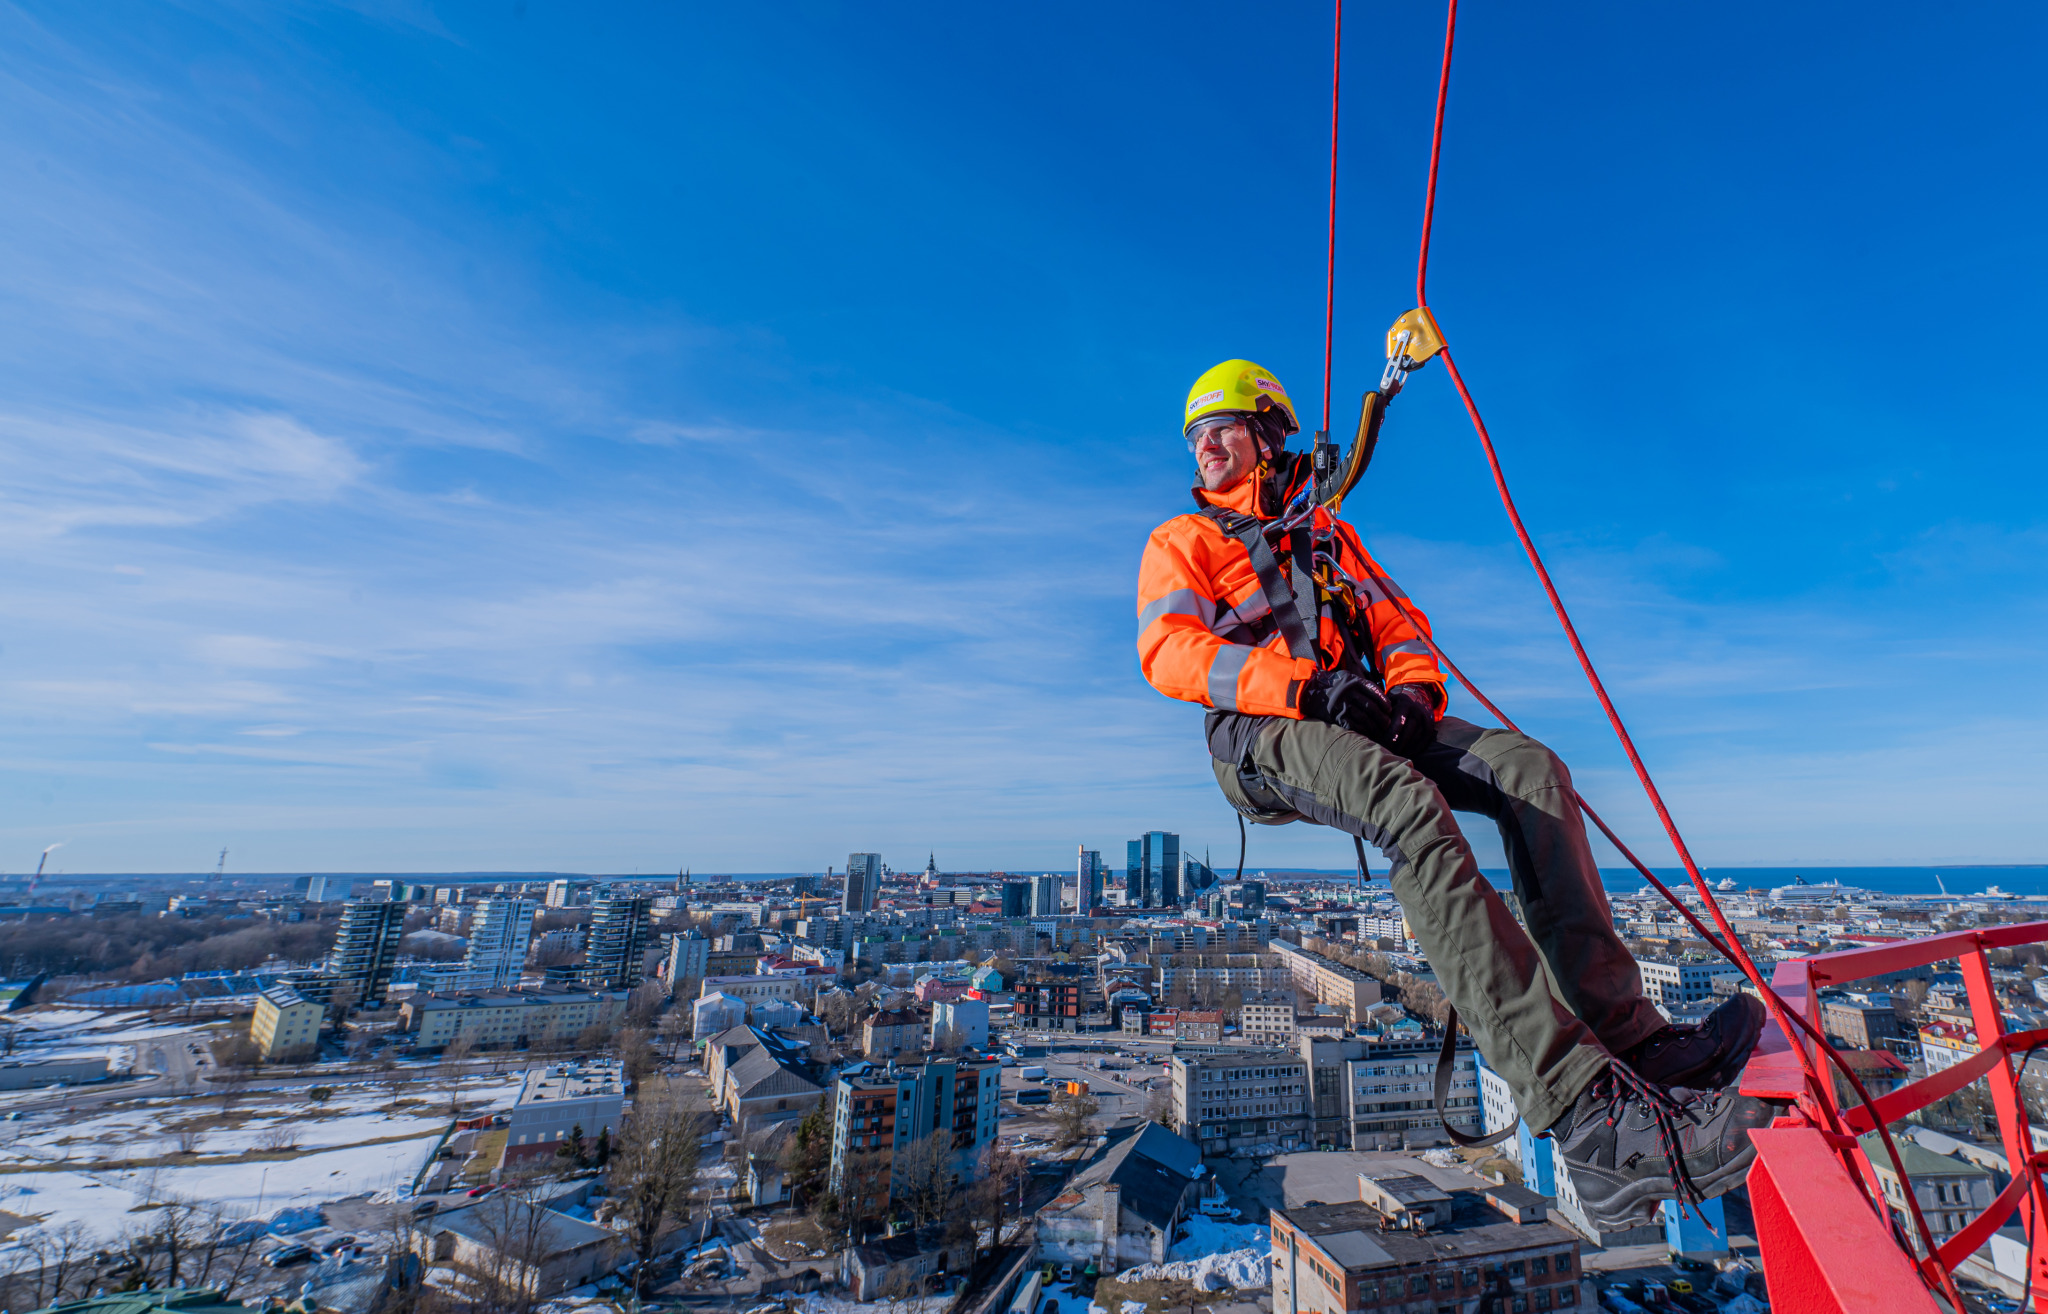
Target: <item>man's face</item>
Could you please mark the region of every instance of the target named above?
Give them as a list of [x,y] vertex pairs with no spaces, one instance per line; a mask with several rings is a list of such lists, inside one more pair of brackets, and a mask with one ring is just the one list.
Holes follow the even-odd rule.
[[1258,459],[1258,445],[1247,423],[1241,418],[1214,417],[1195,431],[1192,437],[1199,475],[1205,490],[1215,492],[1224,491],[1234,486],[1255,469]]

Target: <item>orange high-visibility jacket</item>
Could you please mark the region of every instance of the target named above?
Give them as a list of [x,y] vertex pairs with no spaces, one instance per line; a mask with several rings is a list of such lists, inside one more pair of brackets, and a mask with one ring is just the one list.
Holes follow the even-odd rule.
[[[1145,678],[1163,694],[1226,712],[1299,718],[1298,694],[1319,663],[1290,655],[1285,639],[1276,631],[1262,643],[1252,643],[1269,611],[1247,549],[1207,516],[1190,512],[1171,519],[1152,533],[1141,560],[1137,604],[1139,657]],[[1340,520],[1335,525],[1341,564],[1363,587],[1359,599],[1374,652],[1357,654],[1361,665],[1384,674],[1386,686],[1429,683],[1441,693],[1446,679],[1412,625],[1372,582],[1372,575],[1388,578],[1364,551],[1355,529]],[[1221,494],[1194,490],[1199,503],[1270,520],[1259,500],[1260,479],[1251,476]],[[1347,637],[1323,604],[1318,641],[1325,669],[1335,669],[1344,653]],[[1397,587],[1396,594],[1427,631],[1427,618]],[[1327,511],[1317,509],[1318,525],[1331,524]]]

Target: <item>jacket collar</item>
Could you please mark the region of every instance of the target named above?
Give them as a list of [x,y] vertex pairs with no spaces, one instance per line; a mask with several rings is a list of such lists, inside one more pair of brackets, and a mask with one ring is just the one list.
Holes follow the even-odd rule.
[[1261,519],[1272,518],[1261,505],[1260,491],[1263,482],[1256,469],[1247,474],[1236,484],[1227,489],[1214,492],[1204,489],[1198,480],[1190,489],[1197,506],[1222,508]]

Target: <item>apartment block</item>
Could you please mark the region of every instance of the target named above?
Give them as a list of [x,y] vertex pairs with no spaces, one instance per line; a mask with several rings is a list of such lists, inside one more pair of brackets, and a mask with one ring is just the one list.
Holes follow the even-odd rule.
[[1226,1155],[1233,1150],[1268,1144],[1289,1151],[1313,1144],[1307,1064],[1296,1055],[1276,1056],[1271,1051],[1212,1055],[1176,1055],[1172,1061],[1172,1098],[1169,1121],[1178,1134],[1199,1144],[1204,1158]]
[[834,1116],[829,1179],[831,1188],[843,1196],[866,1197],[870,1206],[879,1206],[903,1189],[895,1158],[910,1146],[937,1133],[947,1134],[957,1174],[964,1183],[977,1177],[979,1156],[997,1132],[1000,1066],[983,1061],[934,1058],[916,1064],[891,1066],[859,1075],[841,1075],[834,1090]]
[[571,1041],[587,1027],[597,1024],[615,1026],[624,1016],[630,993],[625,991],[597,991],[566,987],[535,987],[442,995],[437,993],[418,994],[400,1006],[400,1029],[413,1035],[416,1050],[437,1051],[459,1040],[479,1049],[540,1046]]
[[[1433,1083],[1439,1042],[1427,1040],[1332,1039],[1306,1034],[1298,1036],[1296,1051],[1308,1069],[1314,1145],[1357,1150],[1416,1148],[1448,1142],[1434,1108]],[[1483,1114],[1476,1052],[1468,1039],[1461,1038],[1454,1052],[1452,1085],[1445,1112],[1459,1131],[1475,1132]]]
[[470,923],[469,942],[465,956],[465,983],[469,989],[500,989],[518,985],[527,958],[538,904],[530,899],[496,895],[483,901],[475,910]]
[[1680,961],[1650,959],[1638,959],[1646,996],[1666,1010],[1711,999],[1715,996],[1714,984],[1717,979],[1742,976],[1741,969],[1724,960]]
[[1282,1045],[1292,1045],[1296,1028],[1294,1002],[1290,999],[1279,1003],[1244,1003],[1238,1010],[1238,1026],[1240,1034],[1247,1040]]
[[381,1003],[388,992],[407,906],[402,902],[351,899],[344,904],[336,939],[327,959],[327,971],[339,979],[337,988],[350,992],[359,1004]]
[[1082,1006],[1082,985],[1078,978],[1034,978],[1018,983],[1015,1024],[1023,1028],[1075,1032],[1081,1029]]
[[642,895],[608,895],[595,901],[586,946],[586,962],[581,982],[595,989],[615,990],[635,988],[645,978],[644,965],[651,934],[651,897]]
[[322,1007],[304,998],[288,985],[277,985],[258,994],[250,1031],[251,1040],[266,1062],[293,1062],[312,1059],[316,1054]]
[[1292,986],[1305,1002],[1331,1005],[1339,1010],[1349,1024],[1355,1025],[1369,1007],[1380,1002],[1382,995],[1379,982],[1362,972],[1287,941],[1275,939],[1270,946],[1292,973]]
[[685,983],[701,979],[709,974],[710,942],[695,927],[674,935],[670,941],[663,974],[671,995],[682,989]]

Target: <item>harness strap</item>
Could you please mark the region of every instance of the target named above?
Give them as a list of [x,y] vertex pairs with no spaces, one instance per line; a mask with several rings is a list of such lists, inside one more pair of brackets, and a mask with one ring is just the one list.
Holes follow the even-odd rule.
[[[1320,621],[1315,585],[1304,562],[1308,559],[1308,535],[1299,531],[1289,537],[1289,571],[1284,573],[1258,519],[1222,508],[1204,506],[1199,511],[1213,521],[1227,535],[1244,546],[1271,615],[1293,658],[1319,661],[1314,641]],[[1296,584],[1290,585],[1288,574],[1292,574]]]
[[1497,1144],[1515,1135],[1517,1123],[1490,1134],[1476,1137],[1462,1132],[1449,1124],[1445,1107],[1452,1083],[1458,1023],[1456,1010],[1446,1002],[1447,1014],[1444,1041],[1438,1057],[1434,1081],[1434,1105],[1436,1114],[1453,1143],[1461,1147],[1474,1148]]

